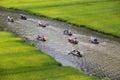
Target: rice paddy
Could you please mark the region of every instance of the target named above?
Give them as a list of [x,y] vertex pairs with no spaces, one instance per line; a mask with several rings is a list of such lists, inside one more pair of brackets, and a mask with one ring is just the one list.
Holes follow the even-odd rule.
[[110,34],[117,37],[120,37],[120,26],[119,28],[120,22],[120,9],[119,11],[120,5],[120,0],[14,0],[16,1],[10,0],[1,0],[0,2],[0,6],[6,7],[9,8],[13,8],[28,11],[32,13],[33,13],[37,14],[42,15],[56,19],[61,19],[70,23],[75,24],[79,26],[82,25],[86,25],[86,27],[102,32]]
[[35,48],[31,45],[25,43],[23,39],[16,37],[12,33],[6,32],[0,32],[0,80],[99,80],[98,78],[94,77],[88,76],[77,70],[73,68],[69,67],[62,67],[60,63],[56,62],[54,59],[47,55]]

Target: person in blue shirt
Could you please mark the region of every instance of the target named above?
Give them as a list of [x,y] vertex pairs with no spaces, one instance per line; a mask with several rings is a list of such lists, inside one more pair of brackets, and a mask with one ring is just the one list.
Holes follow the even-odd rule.
[[94,36],[92,36],[91,39],[91,41],[97,42],[98,41],[98,37]]

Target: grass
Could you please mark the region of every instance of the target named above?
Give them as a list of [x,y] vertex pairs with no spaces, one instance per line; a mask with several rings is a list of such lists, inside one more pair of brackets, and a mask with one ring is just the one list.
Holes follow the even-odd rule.
[[69,67],[64,67],[60,66],[60,64],[54,60],[54,59],[40,51],[35,48],[31,45],[29,45],[26,43],[25,43],[23,39],[16,37],[12,33],[6,32],[1,32],[0,30],[0,80],[99,80],[98,78],[90,76],[88,76],[77,70],[73,68]]
[[68,22],[71,23],[78,25],[87,25],[87,27],[92,29],[107,33],[117,37],[120,37],[120,26],[119,28],[120,22],[120,9],[119,11],[120,5],[120,0],[13,0],[0,0],[0,5],[4,7],[10,8],[14,8],[22,10],[29,11],[32,13],[41,14],[48,17],[55,18],[63,19],[63,20]]

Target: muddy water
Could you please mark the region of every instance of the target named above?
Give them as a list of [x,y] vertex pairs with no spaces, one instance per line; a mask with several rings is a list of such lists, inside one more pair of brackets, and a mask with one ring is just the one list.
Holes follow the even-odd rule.
[[[30,41],[30,43],[34,43],[37,48],[50,55],[63,65],[66,66],[71,66],[81,70],[87,74],[90,75],[94,75],[100,77],[98,78],[108,77],[112,79],[113,80],[120,80],[120,40],[119,38],[115,38],[105,35],[88,30],[84,28],[79,28],[69,24],[67,24],[63,22],[58,21],[45,18],[27,14],[28,20],[20,20],[19,18],[19,14],[23,12],[17,11],[0,9],[0,27],[2,27],[5,29],[3,30],[8,30],[13,32],[26,39]],[[76,45],[74,45],[68,42],[68,40],[67,39],[71,36],[63,35],[63,31],[66,27],[67,28],[71,30],[73,34],[73,36],[77,36],[79,41],[80,42]],[[68,55],[69,52],[74,49],[78,49],[82,53],[84,54],[84,57],[80,58],[76,56],[70,55]],[[96,35],[99,37],[100,43],[101,44],[92,44],[88,42],[89,39],[91,35]],[[43,42],[36,40],[36,38],[38,34],[43,34],[47,38],[47,42]],[[6,22],[7,15],[14,16],[15,20],[15,22],[14,23],[10,23]],[[37,22],[41,20],[43,20],[47,23],[47,27],[45,28],[39,27]]]

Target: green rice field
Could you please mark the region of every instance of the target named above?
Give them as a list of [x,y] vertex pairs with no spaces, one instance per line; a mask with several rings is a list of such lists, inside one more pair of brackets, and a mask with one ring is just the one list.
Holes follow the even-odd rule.
[[42,15],[52,18],[56,19],[61,19],[70,23],[75,24],[80,26],[81,25],[85,25],[89,28],[103,32],[110,34],[117,37],[120,37],[120,4],[120,0],[6,0],[0,0],[0,6],[9,8],[13,8],[27,11],[35,14]]
[[70,67],[63,67],[57,62],[52,58],[49,56],[38,50],[31,45],[25,43],[23,39],[16,37],[12,33],[6,32],[1,32],[0,30],[0,80],[99,80],[98,78],[84,75],[83,73],[77,70]]

